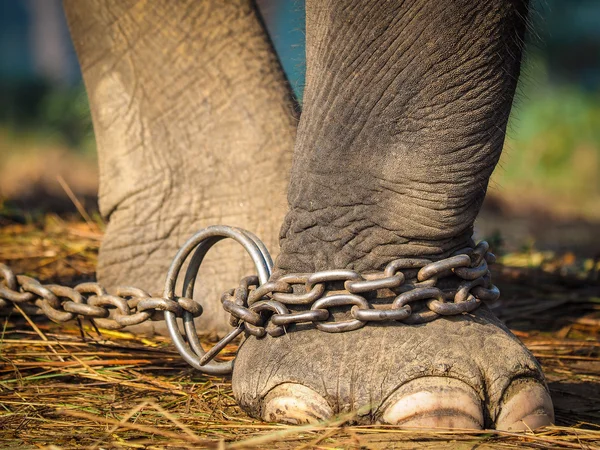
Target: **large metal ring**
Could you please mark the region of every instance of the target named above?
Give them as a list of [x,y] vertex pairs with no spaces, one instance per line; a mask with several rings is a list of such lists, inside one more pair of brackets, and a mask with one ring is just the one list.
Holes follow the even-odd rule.
[[[209,249],[218,242],[227,238],[233,239],[242,245],[250,256],[256,267],[260,284],[266,283],[270,277],[273,264],[271,257],[263,243],[253,234],[240,228],[218,225],[203,229],[190,238],[177,253],[172,262],[168,272],[165,284],[164,297],[171,300],[176,300],[175,290],[177,281],[184,263],[190,254],[194,251],[185,275],[183,287],[183,297],[193,298],[194,286],[200,266]],[[187,363],[205,373],[215,375],[222,375],[231,373],[233,369],[233,361],[219,363],[215,362],[201,363],[201,359],[206,353],[200,343],[192,314],[186,311],[183,315],[184,330],[187,338],[187,343],[179,330],[175,314],[165,310],[164,315],[170,335],[177,349]]]

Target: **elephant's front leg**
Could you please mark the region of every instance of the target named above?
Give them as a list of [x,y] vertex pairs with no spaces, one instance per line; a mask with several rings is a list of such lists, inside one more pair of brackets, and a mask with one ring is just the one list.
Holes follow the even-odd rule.
[[[512,0],[470,1],[466,0],[436,1],[313,0],[307,2],[307,86],[296,146],[289,195],[289,209],[281,233],[281,249],[275,275],[346,267],[361,271],[381,269],[391,260],[408,255],[440,259],[470,244],[473,223],[485,195],[488,181],[500,154],[518,76],[527,9],[526,1]],[[533,428],[553,421],[552,405],[539,367],[532,355],[484,306],[469,315],[442,318],[424,325],[368,326],[348,333],[330,334],[311,329],[292,332],[283,337],[248,338],[241,347],[234,371],[234,391],[245,410],[267,420],[299,422],[323,418],[342,411],[359,410],[361,419],[414,426]]]
[[[65,9],[90,101],[99,156],[100,184],[99,207],[109,224],[99,254],[98,278],[105,286],[132,285],[142,287],[152,293],[162,290],[167,269],[178,248],[198,229],[217,223],[243,227],[261,235],[270,246],[277,242],[277,231],[285,212],[285,196],[296,126],[289,89],[252,0],[154,0],[147,2],[131,0],[65,0]],[[225,245],[217,248],[203,267],[211,282],[198,285],[205,313],[200,319],[202,330],[222,333],[229,329],[228,319],[218,300],[222,286],[230,285],[251,268],[249,262],[236,257],[237,247]]]

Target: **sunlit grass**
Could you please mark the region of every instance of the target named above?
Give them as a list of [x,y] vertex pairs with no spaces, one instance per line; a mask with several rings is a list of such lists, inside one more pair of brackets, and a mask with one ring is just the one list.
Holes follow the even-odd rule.
[[533,61],[525,69],[525,75],[521,83],[509,125],[506,143],[499,167],[494,173],[491,184],[493,192],[522,202],[543,203],[546,208],[552,211],[596,219],[600,218],[600,91],[588,91],[577,85],[553,84],[541,61]]

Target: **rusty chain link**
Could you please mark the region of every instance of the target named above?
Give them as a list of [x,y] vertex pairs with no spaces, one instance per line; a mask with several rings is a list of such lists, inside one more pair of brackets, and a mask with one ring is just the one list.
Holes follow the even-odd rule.
[[[187,362],[205,373],[226,374],[232,371],[232,362],[210,362],[228,344],[243,332],[260,338],[268,334],[273,337],[281,336],[295,327],[313,326],[322,331],[333,333],[356,330],[371,322],[394,322],[409,325],[423,324],[438,318],[471,312],[481,304],[495,302],[501,293],[492,283],[488,265],[496,261],[487,242],[482,241],[474,248],[463,248],[447,258],[438,261],[422,258],[402,258],[391,261],[383,271],[363,274],[345,269],[286,274],[275,280],[270,280],[273,262],[263,243],[250,232],[235,227],[213,226],[200,231],[183,246],[174,259],[167,275],[164,297],[153,297],[143,290],[131,287],[121,287],[110,293],[97,283],[82,283],[73,288],[56,285],[44,285],[32,278],[15,274],[5,265],[0,263],[0,308],[17,304],[28,312],[42,313],[55,322],[65,322],[78,316],[90,319],[102,328],[117,329],[151,320],[161,320],[163,315],[176,347]],[[236,240],[249,252],[259,275],[243,277],[238,287],[226,291],[221,298],[222,308],[230,314],[230,324],[235,328],[206,353],[201,346],[193,319],[203,314],[201,306],[192,299],[195,283],[202,260],[212,246],[226,237]],[[186,270],[182,296],[175,295],[175,285],[188,255],[193,255]],[[175,318],[183,319],[184,339]]]

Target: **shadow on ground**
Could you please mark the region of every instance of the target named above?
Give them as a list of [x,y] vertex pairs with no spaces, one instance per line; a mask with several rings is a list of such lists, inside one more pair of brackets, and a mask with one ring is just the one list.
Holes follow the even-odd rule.
[[549,386],[555,409],[556,423],[565,426],[572,426],[585,421],[589,424],[600,424],[600,388],[598,383],[590,382],[583,382],[577,383],[556,381],[549,383]]

